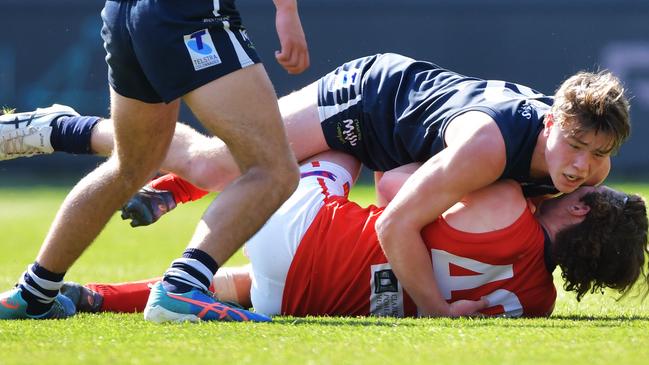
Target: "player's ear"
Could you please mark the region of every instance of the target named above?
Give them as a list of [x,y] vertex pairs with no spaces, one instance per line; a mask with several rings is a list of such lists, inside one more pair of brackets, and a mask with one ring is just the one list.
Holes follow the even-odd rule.
[[550,130],[551,130],[555,123],[555,118],[553,114],[554,113],[547,113],[544,119],[544,133],[547,135],[549,135]]
[[574,216],[578,216],[579,217],[584,216],[589,213],[591,207],[580,201],[571,205],[569,209],[570,213]]
[[545,115],[545,118],[543,118],[543,125],[545,125],[545,128],[549,130],[550,129],[551,129],[554,124],[554,114],[550,113],[549,113]]

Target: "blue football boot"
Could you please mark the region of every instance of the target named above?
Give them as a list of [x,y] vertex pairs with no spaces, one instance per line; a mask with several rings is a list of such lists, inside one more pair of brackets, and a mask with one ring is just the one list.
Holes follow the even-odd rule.
[[76,312],[76,308],[70,299],[60,294],[56,297],[50,310],[42,315],[34,316],[27,313],[27,303],[22,296],[22,290],[19,286],[9,291],[0,294],[0,319],[63,319],[73,316]]
[[151,291],[144,313],[145,320],[159,323],[168,322],[181,322],[188,321],[192,322],[205,321],[242,321],[265,322],[272,321],[269,317],[225,304],[215,299],[209,292],[205,292],[197,288],[185,293],[172,293],[167,291],[162,284],[162,282],[158,282],[152,286]]

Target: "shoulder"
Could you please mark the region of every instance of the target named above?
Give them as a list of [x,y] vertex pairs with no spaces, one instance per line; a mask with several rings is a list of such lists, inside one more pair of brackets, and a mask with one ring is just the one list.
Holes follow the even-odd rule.
[[491,116],[481,111],[468,111],[453,118],[444,129],[443,133],[445,145],[450,147],[451,146],[463,145],[468,143],[479,144],[480,148],[494,150],[494,152],[500,152],[504,153],[505,147],[505,142],[499,126]]
[[480,233],[493,231],[505,228],[514,223],[528,206],[519,184],[512,180],[500,180],[486,187],[469,194],[447,212],[444,217],[448,224],[456,229],[467,232],[476,233]]
[[507,179],[498,181],[486,187],[468,195],[466,198],[469,202],[482,212],[496,212],[494,219],[500,219],[503,224],[510,224],[514,222],[527,207],[527,202],[522,192],[522,188],[516,181]]
[[499,136],[502,141],[502,135],[494,118],[490,115],[484,112],[475,110],[470,110],[456,116],[449,122],[444,131],[445,143],[450,144],[459,140],[465,139],[478,134],[492,137]]
[[505,166],[506,160],[506,145],[503,136],[494,119],[487,114],[477,111],[469,111],[458,116],[447,126],[444,135],[445,144],[451,154],[459,154],[471,161],[476,161],[484,164],[490,167],[500,175],[501,169]]

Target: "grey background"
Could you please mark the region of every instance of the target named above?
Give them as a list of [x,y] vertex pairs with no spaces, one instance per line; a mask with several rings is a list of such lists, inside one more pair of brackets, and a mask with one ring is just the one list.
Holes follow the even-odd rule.
[[[236,4],[280,96],[306,85],[345,61],[374,53],[395,52],[430,61],[463,74],[485,78],[507,80],[527,85],[545,93],[552,94],[561,81],[577,71],[608,68],[622,78],[632,98],[632,137],[613,162],[612,178],[617,179],[648,180],[649,169],[649,1],[635,0],[367,0],[299,0],[301,17],[310,47],[312,65],[303,75],[294,76],[287,75],[274,60],[274,52],[279,46],[274,25],[274,7],[271,0],[240,0]],[[109,103],[104,52],[100,36],[102,0],[0,0],[0,104],[23,111],[56,103],[71,105],[83,114],[107,116]],[[0,183],[19,177],[53,182],[74,180],[94,167],[101,160],[97,158],[57,155],[0,162]],[[197,125],[189,110],[182,109],[181,120]]]

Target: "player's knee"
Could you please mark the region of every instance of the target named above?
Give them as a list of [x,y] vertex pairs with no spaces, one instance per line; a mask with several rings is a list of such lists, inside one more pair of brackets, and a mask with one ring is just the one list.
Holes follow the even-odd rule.
[[275,174],[277,179],[276,183],[284,188],[284,200],[288,198],[296,189],[299,181],[299,169],[297,164],[294,160],[290,160],[283,164],[279,167],[274,169]]
[[156,159],[152,158],[117,158],[113,157],[111,159],[114,165],[114,169],[119,178],[120,183],[126,188],[133,189],[137,189],[143,186],[156,172],[159,168],[161,162],[161,158]]
[[254,167],[249,170],[248,173],[264,181],[264,185],[267,189],[267,196],[273,196],[279,201],[284,201],[296,190],[299,179],[299,170],[297,165],[294,161],[290,161],[284,164],[260,165]]

